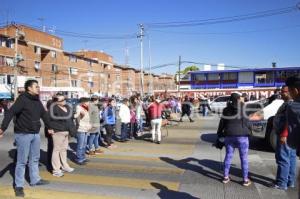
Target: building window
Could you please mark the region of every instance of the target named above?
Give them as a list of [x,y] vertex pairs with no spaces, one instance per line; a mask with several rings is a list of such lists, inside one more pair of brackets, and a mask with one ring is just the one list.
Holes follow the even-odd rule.
[[0,46],[2,47],[6,47],[6,41],[7,39],[3,37],[0,37]]
[[271,71],[269,72],[259,72],[255,73],[255,83],[260,84],[266,84],[273,83],[274,81],[273,72]]
[[7,67],[8,66],[12,66],[13,67],[14,66],[14,62],[13,58],[9,58],[7,57],[5,58],[6,62]]
[[14,48],[14,40],[13,39],[5,38],[2,37],[2,39],[0,39],[0,43],[2,47],[13,48]]
[[76,80],[71,80],[71,86],[73,87],[77,87],[78,85],[78,81]]
[[42,54],[41,53],[41,48],[37,46],[34,46],[34,53],[38,55]]
[[110,79],[110,74],[108,74],[108,79]]
[[35,66],[34,67],[36,71],[40,70],[40,62],[35,61]]
[[71,75],[77,75],[78,73],[78,69],[76,68],[70,67],[69,70]]
[[55,73],[59,72],[58,71],[58,66],[54,64],[52,64],[52,70],[51,71]]
[[69,61],[72,62],[77,62],[77,57],[74,55],[69,55]]
[[56,58],[57,54],[56,55],[56,51],[51,51],[51,56],[52,58]]
[[6,64],[5,57],[4,56],[0,56],[0,66],[5,66]]
[[116,75],[116,80],[119,81],[120,79],[120,75]]
[[88,84],[89,88],[95,87],[94,86],[94,82],[90,82],[89,80]]
[[0,75],[0,84],[6,84],[6,75]]
[[7,75],[7,84],[9,84],[9,85],[14,83],[14,75]]

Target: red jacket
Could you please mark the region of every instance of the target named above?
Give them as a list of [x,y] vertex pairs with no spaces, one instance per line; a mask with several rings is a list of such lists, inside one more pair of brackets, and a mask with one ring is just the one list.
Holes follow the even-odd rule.
[[156,119],[161,118],[163,109],[164,109],[164,105],[160,103],[154,102],[150,104],[148,108],[149,117],[152,121],[152,119]]
[[284,129],[283,130],[280,134],[280,137],[288,137],[288,125],[285,125]]

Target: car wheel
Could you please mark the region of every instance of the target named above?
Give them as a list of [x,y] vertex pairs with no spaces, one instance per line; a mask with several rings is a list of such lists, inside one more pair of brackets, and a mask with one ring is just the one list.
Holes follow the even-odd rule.
[[275,151],[277,143],[278,136],[276,135],[276,131],[274,130],[272,130],[269,137],[269,144],[272,148],[274,151]]

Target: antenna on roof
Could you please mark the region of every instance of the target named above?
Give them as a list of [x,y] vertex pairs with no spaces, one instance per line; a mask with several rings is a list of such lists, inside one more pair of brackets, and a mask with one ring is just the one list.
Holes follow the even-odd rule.
[[46,32],[46,26],[44,24],[44,20],[46,20],[42,17],[36,19],[39,20],[41,23],[42,31],[45,32]]

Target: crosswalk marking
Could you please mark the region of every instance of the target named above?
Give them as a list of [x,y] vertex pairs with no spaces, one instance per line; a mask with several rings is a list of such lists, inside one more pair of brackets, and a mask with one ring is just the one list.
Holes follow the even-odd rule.
[[[123,171],[135,173],[137,172],[142,173],[146,173],[165,174],[177,174],[179,175],[183,173],[185,171],[182,169],[178,168],[174,168],[162,167],[141,165],[123,164],[101,163],[97,163],[91,162],[84,166],[84,168],[89,169],[109,170],[116,171]],[[71,167],[80,168],[82,168],[73,163],[70,163]]]
[[[81,199],[85,198],[90,199],[128,199],[130,198],[121,197],[117,197],[105,195],[96,195],[71,192],[55,191],[56,190],[38,189],[30,187],[24,189],[25,195],[25,199]],[[3,199],[13,199],[15,195],[13,188],[8,186],[1,186],[0,189],[0,198]]]
[[39,173],[41,175],[43,179],[51,181],[65,182],[72,183],[78,183],[96,185],[112,186],[123,187],[133,188],[140,189],[155,189],[151,184],[151,183],[156,182],[161,184],[165,186],[170,190],[178,191],[179,187],[179,182],[162,181],[143,179],[122,178],[118,177],[96,176],[92,176],[77,174],[69,174],[69,173],[64,176],[60,178],[56,177],[53,177],[50,173],[43,171]]

